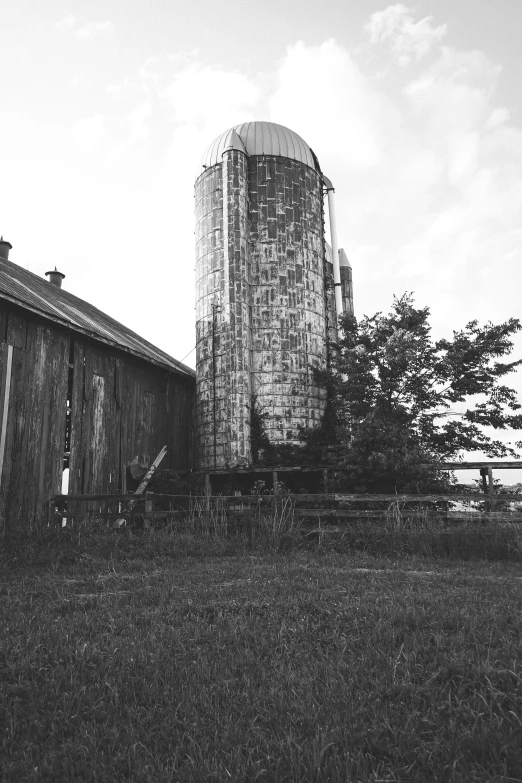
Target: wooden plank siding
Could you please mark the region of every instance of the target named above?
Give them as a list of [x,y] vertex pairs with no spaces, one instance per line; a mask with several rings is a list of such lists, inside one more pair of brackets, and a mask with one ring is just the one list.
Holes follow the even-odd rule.
[[42,322],[36,323],[20,312],[2,308],[2,318],[0,326],[0,388],[5,390],[8,352],[12,349],[12,360],[8,406],[3,395],[0,401],[2,415],[7,414],[5,450],[0,470],[2,474],[0,497],[1,532],[22,530],[30,532],[36,528],[45,515],[46,501],[61,489],[64,436],[66,414],[68,335]]
[[194,382],[133,357],[118,355],[101,345],[89,345],[82,339],[74,339],[74,372],[72,412],[70,494],[96,494],[126,491],[126,466],[139,454],[145,455],[150,465],[164,444],[169,446],[164,466],[174,470],[189,470],[193,463],[193,428]]
[[100,344],[89,344],[83,339],[74,338],[74,371],[71,422],[71,457],[69,490],[71,494],[97,494],[127,491],[126,468],[138,454],[144,455],[150,464],[164,445],[169,446],[164,466],[174,470],[189,470],[193,465],[193,427],[194,383],[191,378],[185,379],[134,357],[117,353]]
[[61,493],[68,398],[69,364],[72,358],[72,373],[69,492],[74,495],[126,492],[126,467],[137,454],[146,454],[151,463],[164,445],[169,446],[164,466],[176,470],[190,470],[193,466],[194,380],[69,330],[0,299],[0,438],[3,432],[3,459],[0,465],[0,534],[34,531],[47,523],[47,506],[49,499]]
[[71,450],[69,484],[69,492],[80,492],[87,495],[96,492],[117,492],[120,488],[119,459],[119,413],[116,409],[115,382],[115,360],[114,353],[104,347],[74,337],[72,346],[73,358],[73,385],[71,415]]

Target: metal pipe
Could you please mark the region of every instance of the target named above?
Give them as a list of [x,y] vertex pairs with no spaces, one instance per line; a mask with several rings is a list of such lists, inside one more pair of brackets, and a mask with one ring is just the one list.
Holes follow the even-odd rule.
[[337,318],[343,314],[343,306],[341,281],[338,246],[335,207],[334,194],[334,188],[329,180],[327,186],[328,204],[332,254],[335,298]]

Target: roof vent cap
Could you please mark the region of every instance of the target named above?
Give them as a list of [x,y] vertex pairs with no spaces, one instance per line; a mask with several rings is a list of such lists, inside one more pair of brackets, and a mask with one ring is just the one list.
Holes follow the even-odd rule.
[[49,282],[59,288],[63,287],[62,286],[62,281],[65,277],[65,274],[59,272],[55,266],[55,270],[46,272],[45,275],[49,277]]
[[9,252],[12,247],[11,243],[3,239],[3,236],[0,237],[0,259],[8,260],[9,256]]

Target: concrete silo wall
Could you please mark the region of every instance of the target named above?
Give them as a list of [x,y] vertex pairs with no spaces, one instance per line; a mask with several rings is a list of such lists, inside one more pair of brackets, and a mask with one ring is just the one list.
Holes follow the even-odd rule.
[[225,462],[230,465],[251,463],[250,434],[251,396],[251,334],[250,311],[250,262],[248,248],[248,179],[246,154],[231,149],[223,154],[223,214],[225,283],[223,303],[224,309],[224,325],[226,330],[224,350],[228,358],[228,371],[225,387],[226,392],[227,440],[224,451]]
[[223,426],[226,420],[224,406],[224,384],[226,372],[222,326],[224,316],[222,302],[225,281],[224,256],[222,167],[217,165],[200,176],[196,184],[195,194],[196,230],[196,350],[197,375],[196,396],[196,429],[197,459],[201,467],[213,467],[214,457],[223,459],[224,444],[226,439]]
[[198,460],[201,467],[211,468],[250,463],[251,353],[250,330],[248,230],[248,192],[246,156],[235,150],[224,152],[222,164],[212,167],[199,178],[196,184],[196,257],[197,417]]
[[299,442],[298,426],[313,426],[319,423],[325,404],[324,392],[314,381],[312,368],[326,366],[326,323],[322,191],[320,175],[304,164],[294,160],[264,156],[251,156],[248,162],[250,209],[252,325],[252,345],[253,349],[252,386],[260,412],[267,414],[265,428],[270,441],[275,444]]
[[196,181],[196,229],[197,417],[198,459],[201,469],[251,464],[250,421],[254,399],[259,413],[266,414],[263,425],[272,444],[299,444],[299,427],[318,425],[325,408],[325,392],[314,382],[313,367],[325,368],[327,353],[326,265],[324,256],[322,182],[320,174],[299,161],[275,156],[246,154],[238,149],[227,149],[221,162],[205,171]]

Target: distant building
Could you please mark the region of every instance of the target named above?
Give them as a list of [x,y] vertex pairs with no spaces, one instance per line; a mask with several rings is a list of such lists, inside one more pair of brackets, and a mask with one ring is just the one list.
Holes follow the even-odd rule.
[[[333,342],[337,342],[337,317],[343,312],[353,312],[351,268],[345,253],[337,247],[332,182],[323,175],[317,157],[305,141],[293,131],[275,123],[247,122],[225,131],[207,148],[195,186],[196,208],[196,323],[197,423],[198,465],[211,471],[252,465],[251,423],[254,406],[263,418],[268,439],[274,445],[299,444],[299,428],[319,426],[324,413],[327,393],[315,380],[314,369],[325,369]],[[329,204],[331,249],[327,244],[324,227],[325,198]]]
[[56,270],[48,273],[49,282],[7,260],[11,245],[2,239],[0,243],[0,532],[34,530],[45,518],[47,501],[61,491],[63,470],[69,469],[69,493],[74,494],[118,493],[126,491],[127,467],[138,454],[143,462],[152,461],[163,446],[169,446],[163,466],[178,470],[190,470],[193,463],[193,428],[195,385],[194,372],[88,303],[60,288],[64,275]]

